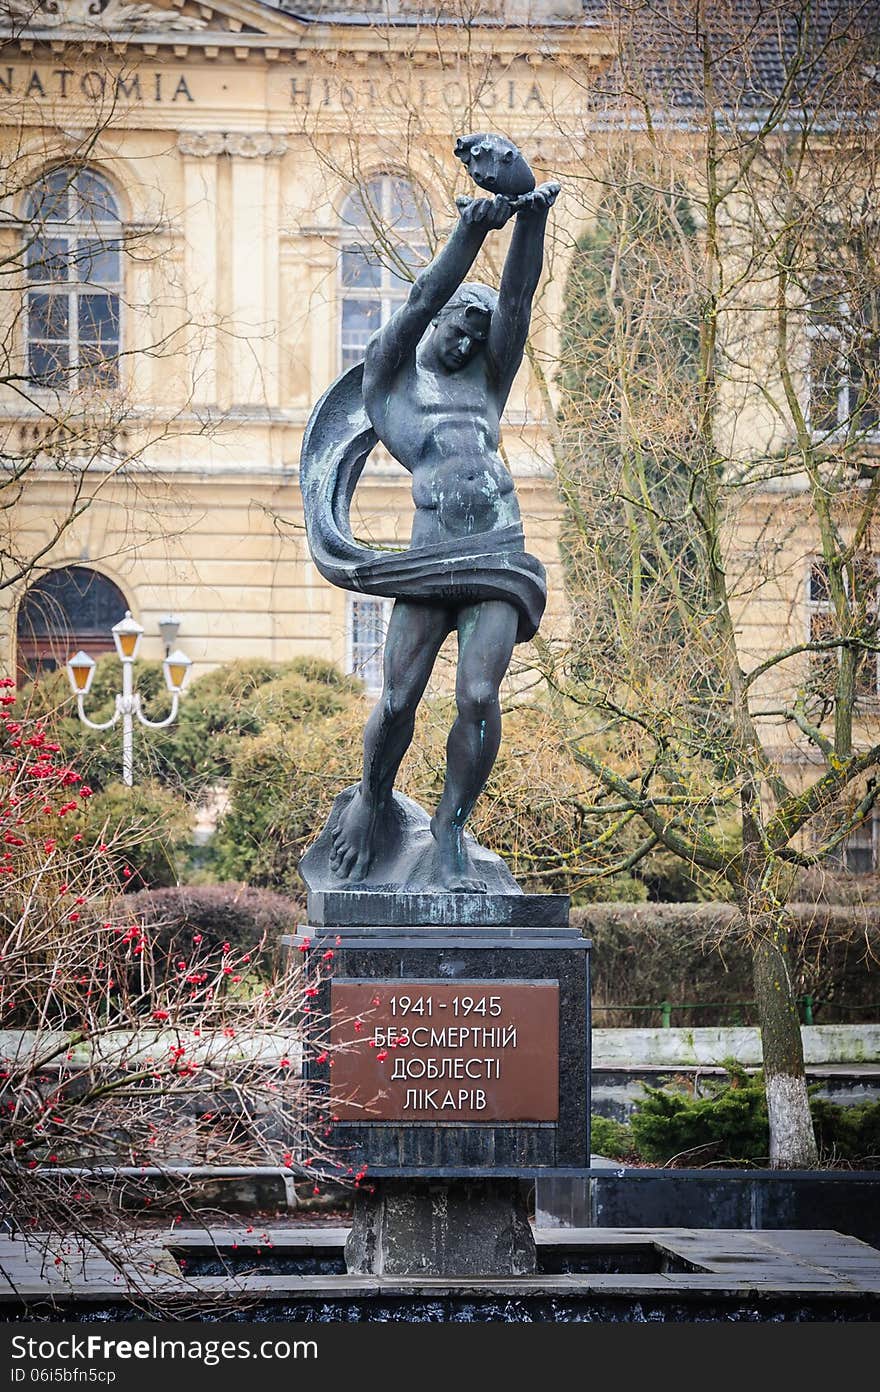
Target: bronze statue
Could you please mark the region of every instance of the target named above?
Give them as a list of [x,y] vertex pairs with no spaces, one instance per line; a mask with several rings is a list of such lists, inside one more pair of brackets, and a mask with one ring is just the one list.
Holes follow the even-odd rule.
[[[351,590],[395,598],[384,654],[384,690],[365,727],[363,780],[337,797],[328,825],[300,862],[309,888],[519,892],[506,867],[464,833],[465,823],[491,771],[501,739],[499,688],[515,645],[535,635],[547,597],[542,563],[526,552],[513,480],[498,452],[501,415],[523,356],[534,295],[541,271],[546,220],[560,188],[555,182],[538,186],[518,149],[499,135],[473,135],[457,142],[456,152],[480,186],[496,196],[457,199],[459,223],[438,255],[415,279],[407,301],[368,342],[364,362],[337,380],[314,409],[304,440],[300,474],[310,548],[318,570],[332,582]],[[457,716],[448,738],[445,789],[433,817],[392,790],[397,771],[412,738],[415,714],[442,642],[454,628],[458,633]],[[393,553],[374,551],[353,541],[348,518],[352,494],[367,456],[377,440],[411,473],[416,512],[409,549]],[[512,219],[516,220],[498,292],[465,279],[489,233]]]

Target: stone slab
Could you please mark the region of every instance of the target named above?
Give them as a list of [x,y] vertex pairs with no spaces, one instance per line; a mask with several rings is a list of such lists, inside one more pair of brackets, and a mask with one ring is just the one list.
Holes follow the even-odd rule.
[[[516,1277],[496,1278],[271,1274],[257,1271],[201,1277],[180,1264],[194,1250],[209,1248],[211,1254],[253,1244],[252,1228],[219,1224],[122,1239],[126,1276],[96,1251],[57,1234],[31,1233],[26,1240],[0,1234],[0,1320],[80,1318],[104,1308],[114,1319],[129,1311],[135,1287],[171,1302],[179,1297],[191,1320],[223,1299],[247,1297],[249,1317],[265,1308],[264,1318],[383,1319],[557,1320],[561,1319],[728,1318],[768,1319],[875,1318],[880,1314],[880,1252],[864,1243],[829,1230],[760,1232],[639,1227],[536,1232],[537,1272]],[[274,1224],[260,1231],[260,1239],[273,1253],[343,1250],[348,1229]],[[655,1270],[643,1271],[626,1257],[653,1248],[659,1256]],[[501,1299],[519,1302],[523,1313],[485,1310],[479,1302]],[[618,1261],[591,1263],[590,1255],[617,1251]],[[50,1255],[59,1248],[68,1256],[57,1269]],[[422,1301],[430,1313],[422,1315],[412,1302]]]
[[[736,1027],[652,1028],[639,1027],[620,1029],[596,1028],[593,1033],[594,1065],[604,1068],[650,1066],[684,1066],[705,1067],[718,1066],[726,1059],[734,1058],[744,1066],[760,1067],[762,1062],[761,1036],[758,1027]],[[812,1064],[858,1063],[865,1065],[880,1061],[880,1024],[859,1023],[801,1026],[805,1063]]]
[[457,893],[393,893],[335,890],[317,891],[308,893],[308,913],[310,924],[315,926],[393,927],[439,926],[443,927],[508,926],[535,928],[568,926],[569,917],[569,895],[549,895]]

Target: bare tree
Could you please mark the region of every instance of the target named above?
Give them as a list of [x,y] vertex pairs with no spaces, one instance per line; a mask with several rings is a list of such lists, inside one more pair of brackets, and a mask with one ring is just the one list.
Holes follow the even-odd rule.
[[[569,284],[574,326],[563,415],[563,458],[575,571],[604,595],[561,686],[584,712],[576,755],[597,778],[596,817],[636,815],[646,829],[640,855],[660,844],[719,880],[740,908],[740,928],[752,943],[774,1164],[809,1165],[817,1158],[806,1094],[786,910],[796,867],[815,865],[839,850],[872,812],[876,795],[876,564],[869,544],[879,488],[870,445],[877,419],[876,259],[864,235],[878,170],[872,84],[864,76],[875,33],[867,5],[819,8],[805,2],[709,6],[686,3],[614,7],[620,48],[608,105],[638,113],[645,136],[624,160],[604,136],[589,139],[604,172],[580,183],[585,203],[606,238],[576,251]],[[632,750],[625,776],[596,756],[590,735],[600,721]],[[594,523],[598,513],[613,528],[614,548]],[[798,629],[809,606],[813,626]],[[683,337],[697,350],[681,356]]]
[[280,959],[276,943],[261,941],[246,949],[172,921],[162,933],[147,928],[114,886],[137,851],[137,838],[125,826],[89,831],[82,814],[92,792],[75,770],[64,762],[48,727],[19,710],[10,678],[0,680],[0,953],[2,957],[0,1060],[0,1210],[8,1230],[44,1249],[60,1241],[101,1253],[115,1268],[128,1294],[158,1300],[163,1280],[137,1240],[137,1215],[148,1216],[156,1203],[193,1218],[193,1168],[266,1165],[300,1176],[338,1175],[343,1182],[361,1182],[349,1160],[327,1150],[328,1098],[304,1080],[303,1055],[328,1048],[320,1026],[303,1042],[301,1029],[322,981],[332,970],[333,948],[306,968],[297,953]]
[[370,209],[373,256],[402,275],[400,230],[369,197],[371,172],[383,164],[437,193],[433,215],[446,217],[449,137],[492,119],[526,148],[535,139],[543,176],[562,176],[555,248],[529,347],[528,403],[544,408],[540,437],[528,419],[519,429],[526,447],[549,450],[565,509],[562,539],[573,618],[571,641],[539,640],[532,655],[567,714],[571,749],[593,780],[581,848],[583,873],[630,872],[661,848],[737,903],[737,927],[752,945],[774,1165],[815,1164],[786,913],[797,871],[845,855],[849,839],[872,814],[876,796],[877,568],[870,544],[880,480],[872,460],[878,419],[876,209],[876,11],[864,0],[822,6],[810,0],[612,2],[598,8],[614,58],[604,69],[561,55],[543,72],[540,107],[500,121],[486,94],[505,68],[452,5],[424,17],[424,32],[442,35],[442,70],[465,95],[455,111],[431,103],[425,56],[396,62],[397,122],[367,137],[356,98],[337,116],[303,113],[332,188],[348,179]]
[[[51,720],[32,716],[5,676],[0,681],[0,1030],[0,1212],[13,1233],[43,1245],[63,1239],[99,1251],[112,1262],[127,1292],[159,1299],[157,1276],[131,1236],[131,1206],[148,1215],[158,1188],[182,1215],[192,1213],[192,1167],[267,1164],[301,1176],[346,1170],[347,1164],[326,1151],[322,1105],[302,1078],[302,1028],[320,979],[266,941],[246,950],[170,923],[160,939],[145,927],[117,891],[148,828],[87,825],[82,813],[92,793],[80,772],[64,763]],[[145,172],[140,219],[126,214],[116,170],[126,121],[118,93],[134,77],[94,44],[87,54],[88,93],[57,107],[40,91],[3,92],[0,122],[0,603],[12,606],[20,590],[52,564],[70,529],[97,500],[118,500],[125,484],[121,550],[170,533],[166,480],[157,465],[163,447],[215,428],[208,409],[198,409],[199,348],[205,331],[235,332],[217,317],[195,313],[169,234],[172,222],[160,186]],[[0,50],[11,58],[31,19],[27,2],[4,5]],[[72,91],[84,57],[75,44],[64,43]],[[46,498],[44,537],[34,542],[33,511]],[[308,1048],[322,1049],[317,1031]],[[331,949],[319,974],[331,969]]]

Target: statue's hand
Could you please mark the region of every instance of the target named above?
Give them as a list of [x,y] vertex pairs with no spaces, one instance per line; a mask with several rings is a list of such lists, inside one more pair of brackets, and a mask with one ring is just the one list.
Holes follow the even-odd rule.
[[560,184],[555,181],[549,181],[541,184],[531,192],[520,196],[516,201],[516,211],[530,211],[548,210],[555,203],[560,191]]
[[455,199],[462,222],[469,224],[483,225],[488,228],[498,229],[504,227],[514,212],[510,201],[502,195],[498,195],[493,198],[472,198],[461,195]]

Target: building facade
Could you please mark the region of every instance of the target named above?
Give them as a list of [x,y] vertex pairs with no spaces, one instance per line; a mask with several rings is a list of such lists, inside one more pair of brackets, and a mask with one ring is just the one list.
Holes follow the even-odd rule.
[[[0,194],[0,265],[12,267],[0,305],[0,421],[15,507],[3,507],[5,583],[0,600],[0,667],[26,673],[64,661],[72,650],[108,651],[110,627],[128,608],[145,629],[144,657],[162,657],[159,620],[172,612],[196,674],[228,659],[321,656],[361,674],[369,691],[378,686],[386,602],[346,595],[317,576],[306,546],[297,470],[303,431],[314,403],[405,296],[410,276],[454,225],[454,197],[469,186],[451,151],[455,136],[471,129],[498,129],[518,141],[540,178],[559,177],[568,190],[554,208],[547,269],[536,303],[531,344],[504,420],[503,447],[516,481],[528,546],[547,566],[550,598],[542,634],[562,635],[567,622],[559,544],[561,508],[551,457],[552,412],[566,266],[602,186],[595,131],[609,129],[603,156],[614,159],[615,141],[647,140],[643,111],[606,121],[600,93],[612,91],[619,37],[603,5],[570,0],[447,5],[429,13],[402,0],[388,8],[344,1],[295,13],[272,0],[2,0],[5,31],[0,58],[0,131],[6,172]],[[802,474],[785,466],[745,472],[727,548],[742,666],[752,670],[787,648],[798,649],[755,682],[755,703],[769,754],[806,781],[822,762],[790,713],[791,696],[837,658],[802,650],[833,622],[815,515]],[[866,468],[839,497],[839,527],[856,527],[878,449],[878,303],[866,296],[856,313],[803,313],[793,373],[810,429],[831,436],[856,424]],[[730,460],[797,456],[797,442],[767,401],[784,396],[770,353],[762,381],[762,329],[731,348],[729,362],[749,365],[742,391],[730,374],[731,438],[720,451]],[[374,544],[406,544],[412,512],[408,475],[379,450],[356,492],[356,531]],[[859,740],[872,739],[880,708],[877,656],[868,654],[859,669]],[[688,61],[667,44],[657,48],[671,76],[677,129],[688,129]],[[858,576],[866,611],[877,612],[877,563],[870,529],[859,541]],[[765,53],[754,70],[771,96],[785,84]],[[873,823],[852,854],[876,863]],[[499,270],[497,246],[475,272],[490,281]],[[757,111],[768,93],[745,94]],[[747,304],[739,323],[760,323]]]
[[[302,19],[260,0],[233,0],[221,6],[192,3],[21,4],[13,0],[0,70],[1,136],[11,157],[0,238],[11,256],[20,242],[20,305],[5,297],[11,378],[0,389],[0,416],[27,485],[15,510],[13,553],[39,561],[5,589],[0,658],[7,669],[54,665],[87,641],[100,652],[102,624],[127,607],[145,629],[143,656],[162,656],[157,621],[170,611],[182,619],[179,640],[199,670],[235,658],[319,655],[361,672],[374,688],[386,605],[348,597],[320,580],[307,554],[297,476],[300,442],[311,408],[339,371],[360,357],[366,338],[406,295],[408,267],[421,265],[454,222],[454,193],[467,185],[450,149],[456,134],[481,125],[506,130],[542,170],[555,170],[547,114],[607,62],[608,38],[592,23],[556,12],[528,27],[496,16],[470,27],[380,21],[363,9]],[[548,565],[550,634],[565,622],[557,542],[559,506],[543,434],[544,400],[525,366],[514,389],[503,441],[517,485],[529,547]],[[369,464],[357,494],[357,529],[376,544],[406,542],[412,508],[407,475],[390,458]],[[90,414],[100,416],[102,446],[79,458],[73,437]],[[554,322],[560,293],[558,278],[544,291],[544,320]],[[548,356],[554,348],[538,307],[535,343]],[[379,223],[393,242],[374,251]]]

